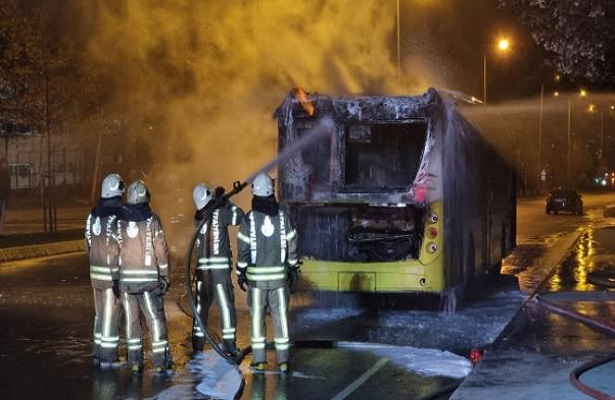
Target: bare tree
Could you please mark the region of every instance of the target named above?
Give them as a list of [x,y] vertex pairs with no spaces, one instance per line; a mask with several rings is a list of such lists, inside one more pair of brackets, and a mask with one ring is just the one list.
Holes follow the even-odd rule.
[[608,0],[564,1],[558,0],[499,0],[500,5],[513,11],[523,23],[529,27],[535,42],[544,48],[551,57],[546,60],[547,64],[572,80],[591,84],[601,88],[615,88],[615,2]]
[[43,215],[44,230],[54,235],[57,231],[55,180],[54,175],[54,155],[58,150],[58,145],[54,139],[64,133],[83,120],[83,115],[91,111],[94,105],[92,92],[97,92],[96,85],[91,84],[88,74],[81,71],[79,65],[79,53],[67,32],[62,31],[58,25],[53,23],[53,10],[46,7],[44,3],[35,7],[29,7],[16,0],[0,0],[2,4],[0,11],[0,115],[15,121],[23,121],[37,126],[40,140],[39,152],[40,178],[39,183]]

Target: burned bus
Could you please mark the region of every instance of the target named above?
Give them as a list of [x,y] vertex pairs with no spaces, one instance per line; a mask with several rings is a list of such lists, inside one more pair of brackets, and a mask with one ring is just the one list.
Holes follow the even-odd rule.
[[306,92],[296,87],[280,104],[274,115],[278,123],[280,153],[287,151],[307,135],[311,135],[324,117],[333,122],[325,126],[328,132],[310,144],[294,149],[278,168],[279,200],[288,207],[298,233],[298,251],[302,261],[303,288],[323,293],[364,293],[405,294],[428,293],[439,295],[447,308],[466,298],[480,278],[489,273],[499,273],[502,259],[515,247],[516,225],[516,175],[511,167],[464,117],[453,98],[434,89],[428,89],[423,95],[392,97],[334,97]]

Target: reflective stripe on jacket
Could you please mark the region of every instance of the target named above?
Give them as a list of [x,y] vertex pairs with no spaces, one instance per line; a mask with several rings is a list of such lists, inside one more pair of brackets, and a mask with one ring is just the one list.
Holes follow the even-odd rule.
[[296,240],[296,231],[292,226],[287,212],[281,208],[276,216],[270,216],[258,211],[251,210],[243,220],[238,235],[238,268],[242,269],[246,268],[246,276],[251,285],[264,289],[269,289],[281,287],[286,284],[287,270],[288,265],[293,266],[297,265]]
[[160,277],[169,277],[169,259],[167,243],[161,223],[155,214],[143,221],[119,221],[119,229],[121,236],[119,265],[120,263],[120,289],[125,292],[132,293],[141,293],[152,290],[158,286]]
[[[212,283],[221,283],[228,282],[230,278],[230,270],[232,263],[232,255],[228,231],[228,226],[234,225],[239,225],[244,215],[244,210],[229,202],[227,205],[216,209],[212,213],[210,219],[205,223],[202,226],[197,237],[196,244],[198,257],[197,270],[202,272],[208,271]],[[194,221],[197,226],[199,221]]]
[[117,226],[117,215],[111,215],[103,217],[95,216],[91,213],[87,216],[85,233],[86,247],[90,262],[90,277],[93,287],[100,289],[104,289],[112,287],[112,280],[117,279],[119,271],[119,248]]

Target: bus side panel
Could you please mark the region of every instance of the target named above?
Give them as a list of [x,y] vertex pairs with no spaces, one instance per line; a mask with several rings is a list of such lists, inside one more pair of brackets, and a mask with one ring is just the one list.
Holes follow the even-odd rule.
[[446,254],[449,264],[447,282],[452,286],[471,287],[477,278],[490,270],[497,269],[501,263],[502,258],[514,247],[514,241],[516,217],[515,213],[516,205],[514,193],[514,172],[474,128],[458,113],[451,106],[442,110],[449,115],[438,120],[447,124],[444,128],[444,206],[446,218],[445,231],[447,244]]

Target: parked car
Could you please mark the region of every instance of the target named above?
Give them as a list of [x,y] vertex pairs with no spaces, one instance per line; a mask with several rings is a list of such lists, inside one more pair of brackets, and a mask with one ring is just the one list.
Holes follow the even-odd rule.
[[570,189],[560,189],[555,189],[549,192],[546,202],[546,213],[549,214],[553,213],[556,214],[561,211],[566,211],[574,214],[583,215],[583,204],[582,197],[576,190]]

